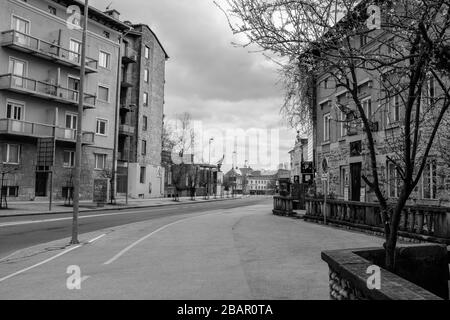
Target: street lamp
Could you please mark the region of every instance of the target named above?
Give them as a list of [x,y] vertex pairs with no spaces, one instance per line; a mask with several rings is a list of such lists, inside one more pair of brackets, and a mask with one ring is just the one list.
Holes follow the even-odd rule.
[[209,161],[208,159],[209,168],[208,181],[208,185],[207,189],[208,199],[210,198],[211,180],[212,180],[211,177],[211,144],[214,140],[214,138],[212,136],[209,140]]

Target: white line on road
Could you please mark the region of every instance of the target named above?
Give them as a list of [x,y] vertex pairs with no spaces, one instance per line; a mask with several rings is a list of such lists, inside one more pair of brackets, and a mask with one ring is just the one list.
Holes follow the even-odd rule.
[[191,217],[182,219],[165,225],[161,227],[147,235],[141,238],[122,250],[112,258],[106,262],[105,261],[104,265],[108,265],[112,263],[119,258],[128,251],[143,241],[147,239],[153,235],[171,226],[179,223],[184,221],[196,218],[203,216],[204,215],[198,215],[200,216]]
[[103,234],[87,242],[91,244],[92,243],[100,239],[105,236],[107,235],[105,234]]
[[[33,220],[17,222],[13,222],[0,224],[0,228],[3,227],[19,226],[20,225],[33,224],[49,222],[55,222],[68,220],[72,220],[74,218],[70,217],[69,217],[64,218],[47,219],[39,220]],[[112,213],[97,214],[93,215],[79,216],[79,219],[82,219],[98,217],[110,216],[123,215],[133,213],[143,213],[148,212],[148,208],[147,210],[131,211],[127,211]],[[174,209],[172,208],[161,208],[163,209],[158,209],[158,211],[169,210]]]
[[72,251],[81,247],[83,245],[79,245],[72,247],[56,255],[41,262],[29,267],[16,272],[12,274],[7,276],[0,279],[0,283],[6,280],[23,273],[37,267],[49,262],[55,259]]

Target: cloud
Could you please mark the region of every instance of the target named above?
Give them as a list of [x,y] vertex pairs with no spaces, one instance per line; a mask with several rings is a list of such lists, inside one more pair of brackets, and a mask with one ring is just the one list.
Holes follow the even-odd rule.
[[[280,128],[280,162],[290,161],[288,152],[295,138],[295,133],[283,127],[279,111],[282,101],[282,89],[277,85],[278,79],[276,67],[259,53],[249,53],[247,49],[233,46],[232,42],[237,40],[229,28],[226,17],[214,4],[212,0],[166,0],[160,1],[129,0],[114,2],[112,7],[121,12],[121,19],[139,23],[148,24],[157,35],[171,58],[166,64],[166,83],[165,112],[168,118],[174,117],[177,113],[189,112],[194,120],[202,121],[206,128],[234,129],[239,128]],[[102,10],[109,4],[111,0],[91,0],[91,4]]]

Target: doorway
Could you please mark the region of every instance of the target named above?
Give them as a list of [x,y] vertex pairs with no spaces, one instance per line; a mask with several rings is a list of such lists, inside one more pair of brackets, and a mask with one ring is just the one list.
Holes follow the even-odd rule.
[[43,197],[47,196],[47,191],[48,173],[46,172],[36,172],[36,176],[35,195],[37,197]]
[[361,175],[362,163],[353,163],[351,164],[350,165],[351,185],[351,201],[355,201],[360,202],[361,196]]

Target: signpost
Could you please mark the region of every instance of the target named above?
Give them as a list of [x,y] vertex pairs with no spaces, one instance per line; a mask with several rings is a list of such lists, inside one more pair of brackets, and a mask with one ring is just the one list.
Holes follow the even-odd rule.
[[324,218],[324,224],[326,224],[327,207],[327,203],[328,183],[329,178],[328,171],[328,163],[326,158],[324,158],[322,162],[322,180],[324,183],[324,206],[323,210]]

